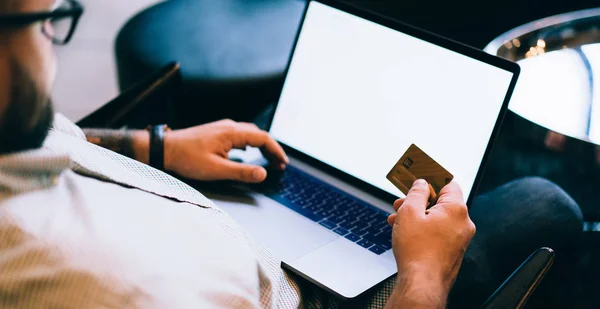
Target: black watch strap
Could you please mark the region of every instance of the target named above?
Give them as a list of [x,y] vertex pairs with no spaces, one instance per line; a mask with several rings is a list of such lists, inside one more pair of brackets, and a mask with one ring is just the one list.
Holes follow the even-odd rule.
[[157,169],[162,170],[164,169],[164,134],[166,125],[156,125],[150,127],[150,135],[149,158],[149,165]]

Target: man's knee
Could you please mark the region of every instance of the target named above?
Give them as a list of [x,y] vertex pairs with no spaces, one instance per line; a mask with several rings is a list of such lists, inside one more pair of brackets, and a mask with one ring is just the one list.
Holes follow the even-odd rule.
[[516,217],[520,217],[524,222],[528,222],[533,225],[526,229],[534,228],[540,232],[545,233],[549,240],[553,240],[551,244],[557,246],[563,246],[577,242],[583,231],[583,215],[579,206],[566,192],[557,185],[552,182],[542,178],[536,177],[528,177],[513,181],[503,186],[505,194],[511,195],[511,200],[516,204],[511,206],[515,212]]
[[563,190],[555,184],[547,180],[537,177],[527,177],[510,182],[476,199],[472,209],[472,217],[480,232],[501,239],[514,237],[519,238],[526,234],[542,243],[564,246],[581,236],[583,225],[582,213],[576,202]]
[[535,211],[552,214],[554,216],[559,216],[566,219],[567,218],[574,224],[582,226],[583,222],[583,215],[579,206],[564,190],[554,183],[546,179],[538,177],[527,177],[509,183],[509,185],[514,186],[515,194],[522,194],[528,196],[528,200],[533,201],[528,207],[533,207]]

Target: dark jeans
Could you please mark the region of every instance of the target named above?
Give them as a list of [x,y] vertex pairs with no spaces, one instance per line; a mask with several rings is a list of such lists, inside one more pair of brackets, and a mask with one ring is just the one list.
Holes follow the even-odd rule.
[[530,254],[540,247],[551,247],[556,253],[555,264],[530,301],[528,308],[567,308],[576,286],[570,271],[576,264],[578,241],[581,237],[583,221],[581,212],[578,206],[564,191],[554,184],[541,178],[525,178],[507,184],[476,198],[470,210],[470,217],[476,225],[477,231],[465,255],[464,261],[449,299],[449,308],[478,308]]

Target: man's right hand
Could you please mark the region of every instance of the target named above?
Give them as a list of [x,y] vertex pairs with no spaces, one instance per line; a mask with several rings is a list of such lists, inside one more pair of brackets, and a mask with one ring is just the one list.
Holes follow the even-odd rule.
[[440,193],[440,197],[436,205],[427,210],[427,204],[429,193],[427,182],[423,180],[417,180],[413,185],[406,198],[398,200],[393,204],[397,213],[389,216],[388,223],[393,226],[392,245],[398,268],[398,283],[395,291],[388,303],[388,307],[397,308],[444,308],[447,296],[458,273],[466,249],[475,233],[475,226],[469,217],[467,208],[460,187],[454,181],[444,187]]
[[165,169],[187,178],[199,180],[234,180],[251,183],[258,183],[264,181],[267,176],[267,171],[260,166],[229,161],[228,154],[232,149],[244,149],[248,146],[260,148],[263,153],[271,162],[275,168],[283,170],[289,160],[281,146],[265,131],[260,130],[255,124],[234,122],[228,119],[180,130],[166,132],[164,138],[164,163]]

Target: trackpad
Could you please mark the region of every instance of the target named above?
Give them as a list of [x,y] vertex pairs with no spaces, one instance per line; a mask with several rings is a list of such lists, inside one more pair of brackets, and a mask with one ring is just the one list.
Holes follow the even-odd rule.
[[227,212],[257,240],[281,260],[291,262],[335,240],[339,237],[316,223],[291,210],[263,195],[247,191],[242,194],[231,195],[213,194],[209,193],[205,195]]

